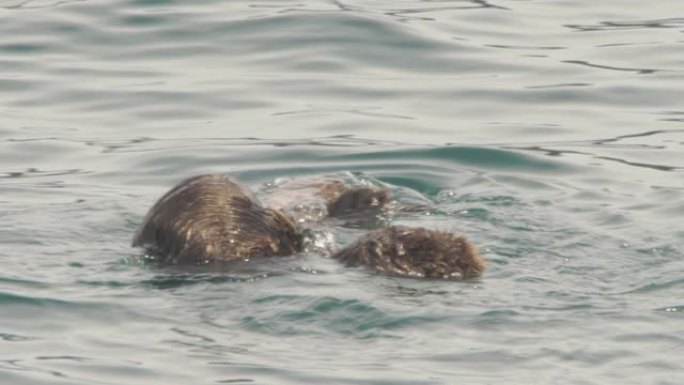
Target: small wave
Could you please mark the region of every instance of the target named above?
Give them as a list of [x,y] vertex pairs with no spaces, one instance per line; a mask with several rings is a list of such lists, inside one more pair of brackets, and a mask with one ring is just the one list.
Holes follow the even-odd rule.
[[40,338],[14,334],[6,333],[0,333],[0,339],[7,342],[21,342],[38,340]]
[[315,333],[327,334],[331,333],[358,337],[360,338],[399,337],[402,329],[441,321],[441,317],[412,314],[394,314],[387,312],[361,300],[355,299],[345,299],[333,297],[317,297],[286,295],[275,295],[261,298],[254,301],[258,314],[248,315],[242,319],[243,326],[250,330],[279,335],[295,335]]

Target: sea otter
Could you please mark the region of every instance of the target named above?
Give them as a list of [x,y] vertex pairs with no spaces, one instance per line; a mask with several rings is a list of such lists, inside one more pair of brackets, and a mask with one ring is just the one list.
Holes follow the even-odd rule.
[[[265,207],[244,187],[224,175],[202,175],[184,180],[164,195],[150,210],[133,240],[133,245],[145,248],[148,254],[163,263],[178,264],[199,264],[274,256],[288,256],[302,252],[304,242],[301,229],[296,221],[282,210]],[[379,272],[393,275],[432,278],[471,278],[480,274],[486,267],[476,248],[463,238],[449,233],[419,228],[391,226],[369,232],[351,245],[331,256],[349,266],[365,265]],[[326,204],[327,215],[331,217],[372,212],[387,203],[389,196],[385,189],[373,187],[349,187],[337,181],[318,185],[307,184]]]
[[480,275],[485,268],[485,263],[474,246],[464,238],[450,233],[420,228],[412,228],[400,226],[393,226],[369,232],[354,243],[334,254],[333,258],[338,260],[351,267],[356,266],[367,266],[376,271],[390,275],[432,278],[459,278],[468,279]]
[[159,258],[161,262],[177,264],[188,263],[207,263],[217,261],[244,260],[258,257],[294,255],[302,250],[302,237],[297,224],[290,217],[279,210],[263,207],[249,191],[227,177],[220,175],[203,175],[186,179],[167,193],[152,207],[133,240],[133,245],[145,248],[148,254]]

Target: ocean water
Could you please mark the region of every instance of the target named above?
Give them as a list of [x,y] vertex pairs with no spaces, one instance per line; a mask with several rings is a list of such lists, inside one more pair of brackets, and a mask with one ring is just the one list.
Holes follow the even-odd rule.
[[[681,1],[581,0],[343,1],[1,0],[0,5],[0,369],[0,384],[24,385],[175,384],[511,384],[576,385],[637,384],[678,385],[684,383],[684,7]],[[345,173],[387,184],[398,201],[426,203],[430,210],[392,215],[389,222],[463,233],[480,248],[489,265],[483,277],[468,281],[400,279],[344,267],[324,256],[313,254],[266,260],[234,269],[161,268],[145,264],[140,251],[130,247],[131,238],[149,207],[167,190],[186,176],[212,172],[231,174],[261,194],[276,180]],[[338,247],[355,240],[364,229],[333,227],[329,232]]]

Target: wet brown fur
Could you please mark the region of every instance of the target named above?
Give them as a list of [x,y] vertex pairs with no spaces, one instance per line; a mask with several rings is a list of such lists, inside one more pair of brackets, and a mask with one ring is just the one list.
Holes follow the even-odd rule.
[[339,180],[334,179],[330,180],[308,180],[291,182],[283,185],[275,196],[270,198],[267,203],[271,206],[292,212],[294,207],[303,204],[313,206],[322,203],[326,209],[326,216],[332,218],[358,214],[364,214],[379,211],[389,203],[391,196],[388,189],[374,186],[366,186],[352,187]]
[[419,228],[411,228],[400,226],[393,226],[372,231],[361,238],[356,242],[333,255],[333,258],[339,260],[349,266],[366,266],[379,272],[391,275],[433,278],[462,278],[467,279],[480,275],[485,268],[485,263],[474,246],[468,242],[465,238],[449,233]]
[[390,200],[390,195],[388,190],[380,188],[362,187],[356,187],[352,188],[348,188],[335,197],[328,200],[327,206],[328,216],[333,217],[339,217],[362,212],[369,212],[381,210]]
[[302,239],[296,223],[288,216],[279,210],[265,208],[243,187],[223,175],[204,175],[186,179],[164,195],[151,209],[133,240],[133,245],[145,248],[148,253],[160,257],[162,261],[170,263],[204,263],[216,261],[243,260],[258,257],[294,255],[302,250]]
[[[206,263],[214,261],[244,260],[257,257],[294,255],[302,251],[302,238],[300,230],[292,218],[279,209],[264,208],[248,190],[225,176],[219,175],[202,175],[185,180],[166,193],[151,209],[133,240],[133,245],[145,248],[148,253],[167,263]],[[334,254],[333,258],[349,266],[366,266],[378,272],[391,275],[432,278],[470,278],[480,275],[485,268],[485,263],[474,246],[464,238],[450,233],[418,228],[392,226],[369,232],[351,245]],[[391,197],[386,189],[374,187],[350,187],[338,180],[305,184],[293,189],[300,194],[305,191],[325,200],[330,218],[381,209]]]

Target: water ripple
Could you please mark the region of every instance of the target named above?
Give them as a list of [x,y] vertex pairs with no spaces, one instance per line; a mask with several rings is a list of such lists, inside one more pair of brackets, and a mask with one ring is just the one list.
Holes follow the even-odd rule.
[[295,335],[305,333],[311,333],[315,330],[322,327],[329,332],[345,335],[356,336],[363,338],[392,337],[391,331],[442,321],[439,317],[433,317],[414,315],[393,315],[356,299],[344,299],[332,297],[312,298],[293,296],[270,296],[254,300],[255,304],[262,308],[272,309],[259,314],[250,315],[243,318],[242,323],[247,329],[282,335]]
[[619,71],[635,72],[639,74],[652,74],[663,71],[663,70],[650,69],[630,68],[619,67],[604,65],[590,63],[586,61],[576,60],[567,60],[563,63],[577,64],[595,68],[612,70]]
[[565,26],[578,31],[586,32],[601,31],[629,30],[636,29],[667,28],[680,28],[684,27],[684,18],[665,18],[667,19],[645,20],[617,21],[604,21],[597,24],[587,24],[583,25],[579,24],[569,24]]

